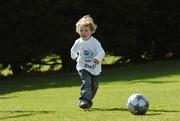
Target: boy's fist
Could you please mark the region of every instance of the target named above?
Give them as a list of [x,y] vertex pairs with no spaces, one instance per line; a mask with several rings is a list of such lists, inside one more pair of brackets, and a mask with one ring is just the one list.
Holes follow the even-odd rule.
[[95,64],[99,64],[101,62],[95,58],[93,61]]

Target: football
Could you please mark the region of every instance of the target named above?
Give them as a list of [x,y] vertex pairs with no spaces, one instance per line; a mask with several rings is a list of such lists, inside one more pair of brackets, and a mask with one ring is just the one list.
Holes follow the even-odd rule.
[[131,95],[128,99],[127,104],[128,109],[132,114],[137,115],[144,115],[147,111],[149,107],[149,102],[148,98],[141,94],[136,93],[136,94]]

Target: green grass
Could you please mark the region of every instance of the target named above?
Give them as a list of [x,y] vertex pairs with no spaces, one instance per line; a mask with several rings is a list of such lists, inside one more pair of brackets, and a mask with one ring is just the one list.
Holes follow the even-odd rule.
[[[5,81],[0,81],[0,120],[5,121],[179,121],[180,119],[180,61],[165,61],[163,62],[157,62],[150,64],[132,65],[120,67],[116,68],[104,69],[99,79],[100,83],[100,87],[96,96],[94,100],[94,105],[91,110],[84,111],[78,107],[78,99],[79,95],[80,81],[79,77],[76,72],[72,73],[64,74],[57,74],[47,75],[43,77],[38,76],[30,77],[25,77],[3,80]],[[150,101],[150,106],[148,111],[146,115],[140,116],[136,116],[131,114],[127,109],[126,103],[129,96],[134,93],[141,93],[148,97]]]

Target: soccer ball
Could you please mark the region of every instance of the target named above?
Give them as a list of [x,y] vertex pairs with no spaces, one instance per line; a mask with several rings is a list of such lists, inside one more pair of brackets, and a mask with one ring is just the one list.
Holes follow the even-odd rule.
[[128,99],[127,106],[130,112],[135,115],[142,115],[146,113],[149,107],[149,101],[144,95],[136,93],[136,94],[131,95]]

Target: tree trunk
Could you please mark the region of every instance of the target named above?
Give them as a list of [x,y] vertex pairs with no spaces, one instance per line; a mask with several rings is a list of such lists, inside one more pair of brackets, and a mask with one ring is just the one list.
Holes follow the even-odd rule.
[[19,64],[17,63],[12,63],[10,65],[14,76],[15,75],[20,75],[22,73],[22,69],[21,69]]
[[64,52],[60,54],[62,63],[62,71],[69,72],[70,71],[74,71],[76,68],[75,63],[77,62],[73,60],[72,60],[70,56],[70,51],[66,49],[63,49],[65,50],[60,52]]

